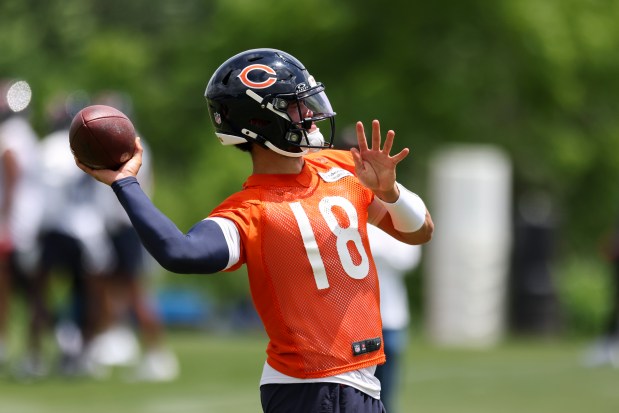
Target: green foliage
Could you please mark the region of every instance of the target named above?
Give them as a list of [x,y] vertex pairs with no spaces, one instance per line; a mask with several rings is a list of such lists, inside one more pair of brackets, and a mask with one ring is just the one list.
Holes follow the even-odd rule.
[[570,257],[560,268],[556,278],[561,307],[564,313],[565,323],[569,334],[583,334],[591,336],[599,335],[604,327],[611,309],[610,304],[612,299],[611,294],[612,289],[609,281],[612,276],[610,267],[603,261],[579,257]]

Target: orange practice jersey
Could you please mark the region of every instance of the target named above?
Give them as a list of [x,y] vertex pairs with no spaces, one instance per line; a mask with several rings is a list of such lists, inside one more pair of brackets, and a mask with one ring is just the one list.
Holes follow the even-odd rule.
[[248,178],[243,190],[231,196],[213,211],[210,216],[224,217],[236,222],[242,242],[240,261],[229,271],[247,263],[252,298],[270,339],[267,351],[267,362],[280,373],[299,378],[325,377],[381,363],[385,360],[382,343],[378,280],[368,243],[366,229],[369,205],[373,199],[373,193],[362,185],[354,175],[352,156],[346,151],[324,150],[307,156],[300,175],[253,175]]

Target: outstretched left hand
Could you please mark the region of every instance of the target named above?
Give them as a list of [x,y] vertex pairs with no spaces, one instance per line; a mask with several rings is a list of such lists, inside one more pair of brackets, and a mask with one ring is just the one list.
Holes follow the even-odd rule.
[[396,183],[396,165],[409,155],[409,150],[407,147],[394,156],[390,155],[395,135],[394,130],[389,130],[386,135],[384,144],[381,150],[381,143],[380,124],[378,120],[372,121],[372,134],[371,149],[368,146],[362,122],[357,122],[356,126],[356,130],[358,142],[358,148],[352,148],[351,151],[355,167],[355,173],[362,184],[373,191],[379,198],[386,202],[392,203],[398,200],[399,194]]

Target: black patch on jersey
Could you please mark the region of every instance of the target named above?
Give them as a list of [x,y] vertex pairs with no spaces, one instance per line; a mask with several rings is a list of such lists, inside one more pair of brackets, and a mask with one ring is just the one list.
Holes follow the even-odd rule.
[[381,347],[381,337],[364,340],[352,343],[352,348],[353,356],[357,356],[363,354],[379,350]]

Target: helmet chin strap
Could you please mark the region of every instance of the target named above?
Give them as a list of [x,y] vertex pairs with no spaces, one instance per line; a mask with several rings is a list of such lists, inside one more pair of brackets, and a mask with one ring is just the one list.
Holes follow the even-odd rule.
[[308,153],[310,151],[306,148],[300,152],[291,152],[285,151],[277,147],[270,142],[268,140],[265,144],[268,148],[281,155],[289,157],[300,157]]
[[[310,151],[306,148],[300,152],[291,152],[285,151],[279,148],[266,139],[263,145],[271,150],[281,155],[289,157],[300,157],[308,153]],[[258,141],[259,139],[258,135],[254,132],[250,131],[247,129],[243,129],[242,132],[245,135],[251,138],[255,141]]]

